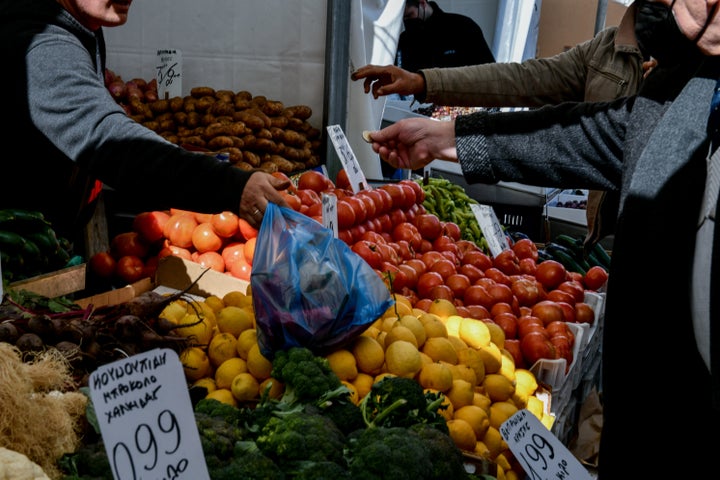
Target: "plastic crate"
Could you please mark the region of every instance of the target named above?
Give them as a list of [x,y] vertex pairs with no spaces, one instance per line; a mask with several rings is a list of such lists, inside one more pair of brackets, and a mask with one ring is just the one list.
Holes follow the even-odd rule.
[[536,242],[543,242],[546,230],[546,220],[543,207],[539,206],[500,204],[489,204],[493,209],[499,222],[508,230],[523,233]]

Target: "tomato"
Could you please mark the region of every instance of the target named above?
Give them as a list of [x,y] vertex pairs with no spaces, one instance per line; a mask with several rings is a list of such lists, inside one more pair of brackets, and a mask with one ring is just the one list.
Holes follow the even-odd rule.
[[531,311],[533,316],[537,317],[546,325],[553,321],[564,321],[564,315],[562,307],[557,302],[550,300],[542,300],[531,307]]
[[389,183],[391,184],[384,184],[378,188],[385,191],[390,195],[391,201],[391,206],[389,210],[403,209],[407,207],[405,207],[405,189],[398,184]]
[[420,258],[423,262],[425,264],[426,268],[430,268],[434,263],[445,258],[441,253],[434,250],[430,250],[422,254]]
[[509,276],[494,266],[489,268],[484,271],[486,277],[492,279],[497,283],[501,283],[510,286],[512,283]]
[[179,212],[181,213],[172,214],[165,225],[164,230],[164,237],[173,245],[183,248],[189,248],[193,246],[192,239],[193,232],[198,223],[194,215],[192,214]]
[[468,317],[481,320],[490,319],[491,315],[487,308],[486,308],[481,305],[465,305],[469,313]]
[[438,260],[428,267],[428,271],[436,272],[440,274],[445,281],[449,276],[457,273],[454,263],[447,259],[443,258]]
[[417,286],[417,293],[420,298],[431,298],[431,292],[434,287],[439,285],[443,285],[444,281],[441,275],[437,272],[426,271],[418,277]]
[[583,302],[578,302],[574,304],[575,310],[575,321],[578,323],[586,323],[590,325],[593,325],[596,319],[595,312],[591,306],[587,303]]
[[409,210],[416,205],[416,201],[417,197],[416,196],[415,189],[410,185],[401,181],[397,184],[403,189],[404,194],[403,197],[402,209]]
[[245,241],[257,237],[258,229],[249,224],[244,218],[238,217],[238,232],[235,236],[234,239]]
[[152,255],[154,256],[149,257],[145,260],[142,278],[150,278],[154,279],[156,274],[159,263],[159,257],[156,255]]
[[556,348],[550,340],[539,332],[530,332],[520,339],[520,349],[527,364],[532,366],[536,362],[541,359],[557,359],[557,352]]
[[378,214],[375,200],[366,193],[369,191],[361,191],[355,197],[361,200],[365,204],[366,216],[367,219],[374,219]]
[[517,338],[518,334],[518,320],[517,316],[513,313],[509,312],[505,312],[494,316],[492,319],[495,323],[501,327],[505,334],[505,339],[512,339]]
[[116,275],[129,284],[136,282],[143,278],[144,272],[144,263],[142,259],[134,255],[127,255],[117,259],[116,270]]
[[252,267],[253,263],[256,244],[257,237],[253,238],[244,243],[243,249],[243,253],[246,260]]
[[422,204],[425,199],[425,192],[421,185],[416,181],[409,179],[402,179],[397,183],[410,186],[414,190],[415,196],[415,204]]
[[93,274],[100,278],[111,278],[115,272],[117,262],[113,256],[107,251],[95,253],[88,262],[88,267]]
[[506,338],[504,344],[504,348],[512,355],[516,368],[527,368],[527,365],[523,357],[520,347],[520,339]]
[[397,241],[404,240],[408,242],[411,248],[415,251],[419,251],[422,243],[422,238],[416,226],[408,222],[404,222],[396,225],[391,232],[392,239],[397,242]]
[[137,214],[133,220],[132,229],[140,234],[141,236],[146,242],[151,244],[160,241],[163,237],[163,233],[164,225],[170,217],[168,213],[161,211],[150,211]]
[[432,243],[433,249],[441,252],[448,251],[453,253],[456,258],[460,257],[459,250],[454,239],[446,235],[439,235]]
[[479,251],[469,251],[464,254],[462,258],[463,264],[471,264],[479,269],[484,272],[484,271],[493,266],[492,258],[483,252],[478,250]]
[[504,249],[493,258],[493,266],[502,272],[507,275],[515,275],[520,273],[519,259],[513,249]]
[[228,238],[232,237],[237,233],[239,228],[238,221],[238,217],[234,212],[228,211],[224,211],[212,215],[210,222],[216,234],[222,238]]
[[414,308],[417,308],[426,312],[428,312],[430,307],[432,304],[433,300],[429,298],[420,298],[413,304]]
[[481,285],[474,284],[467,288],[463,297],[463,299],[466,305],[480,305],[488,309],[492,308],[495,302],[493,297],[490,295],[485,287]]
[[441,222],[435,214],[429,213],[418,215],[415,218],[414,223],[423,238],[432,241],[439,237],[442,232],[442,227]]
[[209,268],[216,271],[223,273],[225,272],[225,263],[223,259],[221,254],[216,251],[206,251],[198,255],[196,262],[205,268]]
[[473,265],[469,264],[464,264],[459,267],[459,272],[463,274],[469,278],[471,284],[475,284],[478,279],[484,277],[484,272],[477,267]]
[[515,313],[511,304],[507,302],[502,302],[497,302],[493,304],[491,310],[490,308],[490,313],[493,318],[501,313],[510,313],[515,314]]
[[537,317],[530,315],[520,315],[517,320],[518,326],[517,337],[521,338],[530,332],[534,331],[538,331],[548,338],[549,338],[549,334],[547,332],[541,319]]
[[315,170],[308,170],[299,175],[297,186],[298,190],[311,190],[317,193],[320,193],[334,187],[330,179],[321,173]]
[[502,302],[510,304],[513,302],[513,293],[511,287],[505,284],[501,283],[497,283],[486,288],[488,293],[493,299],[493,304],[498,302]]
[[296,195],[300,198],[302,205],[311,206],[317,203],[321,203],[321,198],[318,193],[313,190],[309,189],[297,189]]
[[348,229],[354,225],[356,220],[355,213],[351,205],[344,199],[337,201],[337,206],[338,228],[341,229]]
[[232,242],[225,245],[220,253],[224,261],[226,270],[229,270],[230,265],[234,263],[239,260],[245,260],[244,252],[244,248],[245,242],[235,241],[237,242]]
[[373,190],[377,192],[377,196],[381,199],[383,203],[383,208],[380,210],[384,213],[389,213],[393,208],[393,201],[392,197],[388,191],[381,187]]
[[354,243],[351,247],[352,251],[354,252],[366,261],[373,269],[379,269],[383,261],[382,254],[376,243],[365,240],[361,240]]
[[427,270],[427,266],[426,265],[421,259],[417,258],[407,260],[403,263],[411,267],[417,272],[418,276],[425,272]]
[[302,202],[297,194],[288,192],[289,191],[285,191],[280,193],[283,198],[290,208],[296,211],[300,211],[301,205],[302,207]]
[[411,289],[415,289],[417,284],[418,278],[419,276],[416,270],[411,266],[405,263],[398,264],[398,269],[404,273],[406,279],[405,286]]
[[584,287],[582,283],[577,281],[571,280],[566,280],[560,284],[557,288],[568,293],[572,295],[573,299],[572,303],[584,300]]
[[251,273],[251,267],[249,263],[243,258],[239,259],[230,265],[229,271],[231,275],[239,279],[246,281],[250,281]]
[[456,223],[452,222],[443,222],[443,234],[448,236],[457,242],[462,238],[460,227]]
[[343,168],[338,171],[336,176],[335,183],[336,187],[350,190],[352,187],[346,170]]
[[574,336],[568,325],[566,321],[554,321],[545,326],[545,328],[551,338],[556,335],[561,335],[569,337],[574,339]]
[[608,272],[602,267],[598,265],[594,265],[588,269],[584,277],[583,278],[583,282],[588,289],[596,291],[603,287],[607,281],[609,277]]
[[514,280],[511,286],[511,290],[517,299],[520,305],[531,306],[538,302],[540,296],[540,292],[537,280],[531,280],[523,277],[517,278],[519,279]]
[[131,231],[118,234],[111,240],[110,247],[110,252],[115,259],[130,255],[144,258],[148,255],[149,249],[149,245],[137,231]]
[[538,261],[539,255],[537,245],[531,240],[527,238],[521,238],[514,243],[511,248],[515,253],[519,259],[529,258],[536,262]]
[[455,302],[455,297],[451,289],[447,285],[441,284],[435,286],[431,288],[429,295],[431,299],[435,300],[436,299],[443,299]]
[[351,246],[354,242],[353,236],[349,229],[340,229],[338,232],[338,238],[348,245],[349,246]]
[[378,249],[381,254],[384,261],[396,266],[401,262],[400,256],[390,243],[384,242],[376,243]]
[[521,274],[528,274],[535,277],[537,269],[537,265],[536,261],[530,258],[521,258],[519,261],[519,268]]
[[551,290],[557,287],[561,283],[566,280],[566,275],[567,271],[563,264],[555,260],[550,259],[542,261],[538,264],[535,276],[537,280],[541,283],[546,290]]
[[291,193],[295,193],[297,189],[296,185],[294,184],[288,175],[282,172],[278,171],[274,172],[272,172],[271,175],[285,182],[289,185],[285,190],[287,192]]
[[469,278],[465,275],[460,273],[452,273],[445,278],[445,283],[452,291],[455,297],[456,298],[463,299],[464,297],[465,290],[472,285]]
[[366,240],[377,243],[387,243],[384,237],[379,233],[375,231],[371,231],[369,230],[364,232],[362,236],[357,240]]
[[572,294],[558,288],[556,288],[547,293],[546,298],[547,300],[551,300],[557,302],[564,302],[570,304],[574,304],[575,302],[574,296]]
[[554,335],[556,336],[551,336],[550,341],[555,348],[556,353],[556,358],[564,358],[566,361],[565,372],[567,373],[569,370],[574,358],[573,351],[573,345],[571,340],[567,336],[561,335]]
[[223,244],[222,237],[218,236],[210,222],[204,222],[198,224],[194,229],[191,236],[192,244],[197,251],[197,252],[202,253],[210,251],[219,251]]
[[351,196],[344,199],[351,207],[354,213],[355,217],[355,224],[361,224],[368,218],[368,214],[365,202],[356,196]]
[[394,208],[389,212],[391,224],[394,226],[403,223],[407,222],[407,217],[404,211],[400,208]]
[[168,240],[168,242],[159,252],[157,256],[161,259],[167,256],[173,255],[188,260],[192,260],[192,256],[190,250],[170,244]]

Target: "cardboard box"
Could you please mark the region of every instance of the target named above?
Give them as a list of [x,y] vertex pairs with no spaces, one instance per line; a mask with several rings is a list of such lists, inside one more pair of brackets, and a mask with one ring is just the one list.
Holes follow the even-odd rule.
[[24,290],[50,298],[67,295],[76,292],[84,290],[86,285],[86,264],[76,265],[52,272],[25,279],[9,284],[8,290],[18,291]]

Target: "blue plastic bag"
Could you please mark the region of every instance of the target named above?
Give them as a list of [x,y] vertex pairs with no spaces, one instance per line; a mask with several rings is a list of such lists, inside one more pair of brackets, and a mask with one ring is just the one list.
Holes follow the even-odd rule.
[[334,237],[333,232],[315,220],[297,211],[269,203],[257,236],[251,276],[251,285],[260,351],[268,359],[274,358],[274,352],[296,346],[303,346],[320,355],[344,346],[365,330],[395,302],[384,282],[372,268],[343,241]]

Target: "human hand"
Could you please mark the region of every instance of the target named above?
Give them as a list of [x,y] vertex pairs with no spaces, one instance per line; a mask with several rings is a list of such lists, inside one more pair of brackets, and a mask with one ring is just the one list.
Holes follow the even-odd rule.
[[268,203],[271,202],[284,207],[289,207],[280,191],[287,189],[290,185],[289,180],[284,180],[266,172],[258,171],[251,175],[246,184],[242,194],[239,209],[239,216],[245,219],[255,228],[259,228],[261,222]]
[[455,122],[420,118],[407,118],[394,123],[382,130],[366,133],[372,144],[373,150],[378,153],[381,159],[396,168],[416,170],[423,167],[437,159],[457,162],[457,156],[455,138]]
[[403,95],[415,95],[423,93],[425,89],[424,77],[417,73],[410,72],[393,65],[382,66],[366,65],[358,69],[351,73],[351,80],[356,81],[364,78],[364,92],[367,94],[372,90],[373,97],[376,99],[380,96],[388,95],[393,93]]

